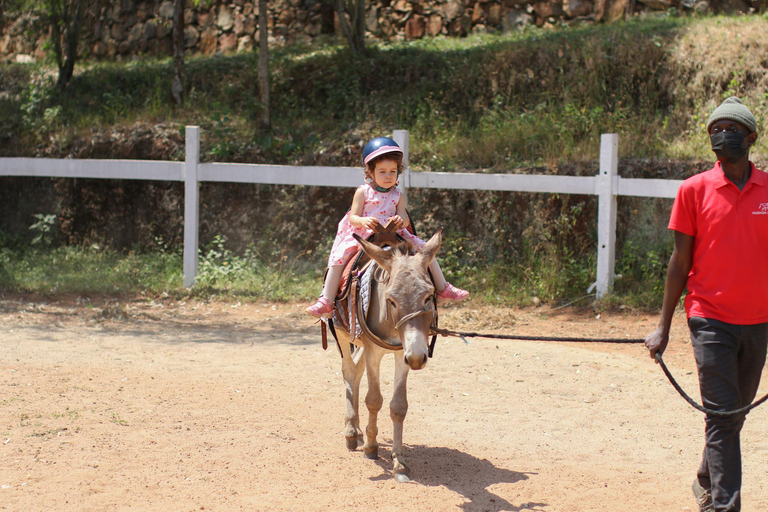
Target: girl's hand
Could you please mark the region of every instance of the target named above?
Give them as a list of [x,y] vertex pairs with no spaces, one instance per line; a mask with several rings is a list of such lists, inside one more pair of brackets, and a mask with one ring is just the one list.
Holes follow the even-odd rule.
[[362,217],[359,221],[363,228],[364,227],[372,230],[376,228],[376,227],[379,223],[378,219],[374,217]]
[[398,215],[397,215],[390,217],[387,222],[393,222],[398,230],[403,227],[404,223],[404,220]]

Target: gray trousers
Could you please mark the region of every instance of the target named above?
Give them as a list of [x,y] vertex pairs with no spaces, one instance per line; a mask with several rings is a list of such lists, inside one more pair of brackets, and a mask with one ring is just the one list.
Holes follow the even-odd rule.
[[[691,317],[688,322],[697,365],[702,401],[705,408],[721,411],[735,410],[750,404],[756,395],[766,357],[766,347],[768,343],[768,323],[749,325],[736,325],[698,317]],[[742,463],[741,459],[740,434],[746,414],[725,418],[705,417],[705,447],[701,464],[697,474],[699,482],[705,489],[711,489],[716,512],[737,512],[741,510]]]

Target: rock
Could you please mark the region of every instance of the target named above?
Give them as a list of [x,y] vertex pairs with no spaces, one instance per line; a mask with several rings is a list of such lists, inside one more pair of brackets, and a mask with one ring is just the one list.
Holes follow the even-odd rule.
[[144,28],[144,38],[148,39],[154,39],[157,35],[157,22],[154,18],[145,23]]
[[16,63],[25,64],[34,63],[35,61],[34,57],[30,55],[26,54],[16,54],[14,59]]
[[13,41],[11,38],[10,34],[4,34],[0,39],[0,54],[8,54],[13,52]]
[[304,31],[308,36],[314,37],[320,34],[322,29],[322,25],[319,23],[310,23],[305,26]]
[[747,1],[743,0],[717,0],[716,2],[712,2],[712,7],[714,7],[716,11],[721,11],[727,14],[744,13],[750,12],[750,6]]
[[643,4],[651,9],[658,10],[665,10],[673,6],[673,0],[638,0]]
[[564,0],[563,7],[564,12],[567,17],[572,18],[589,15],[593,12],[593,3],[589,0]]
[[474,34],[484,34],[488,33],[487,27],[483,24],[477,24],[472,28],[471,32]]
[[192,9],[188,8],[183,12],[185,26],[187,24],[196,24],[197,22],[197,12]]
[[471,21],[473,25],[478,23],[482,21],[485,17],[485,13],[483,8],[481,4],[477,3],[472,11]]
[[434,37],[438,35],[442,32],[443,26],[443,21],[441,16],[437,14],[433,14],[429,16],[427,24],[427,32],[430,36]]
[[448,26],[448,31],[449,35],[456,36],[463,36],[467,35],[471,26],[471,19],[467,14],[462,14],[451,21]]
[[238,39],[237,44],[237,54],[245,51],[251,51],[253,48],[253,41],[252,37],[248,36],[243,36]]
[[125,26],[122,23],[114,23],[110,30],[110,34],[113,39],[120,41],[126,38]]
[[544,0],[546,1],[541,1],[534,4],[534,9],[539,19],[546,19],[552,17],[557,17],[562,16],[563,12],[561,4],[555,1],[551,0]]
[[230,12],[227,6],[222,3],[219,7],[218,14],[216,20],[216,24],[221,30],[226,31],[230,30],[234,26],[234,21]]
[[236,36],[239,37],[245,34],[245,23],[246,19],[244,15],[238,13],[235,17],[234,22],[233,31]]
[[405,28],[405,35],[406,39],[410,40],[415,39],[419,39],[423,37],[426,31],[426,21],[423,15],[415,14],[410,17],[406,23]]
[[248,16],[254,12],[254,4],[250,2],[248,2],[244,4],[243,9],[243,15]]
[[253,15],[249,15],[246,19],[244,27],[244,34],[251,36],[255,33],[258,25],[258,21]]
[[439,8],[443,17],[447,21],[451,21],[455,19],[462,11],[460,3],[456,0],[450,0]]
[[629,0],[609,0],[610,4],[607,11],[605,19],[609,22],[614,22],[623,19],[627,10]]
[[213,23],[215,16],[213,12],[209,12],[197,13],[197,24],[200,26],[207,26]]
[[378,7],[371,7],[366,13],[366,18],[365,22],[367,31],[373,33],[378,32]]
[[502,18],[502,27],[505,32],[509,32],[515,30],[521,30],[534,22],[533,18],[530,14],[523,10],[511,10]]
[[169,1],[164,1],[160,6],[158,10],[158,16],[162,18],[172,19],[174,12],[174,6],[173,2]]
[[277,20],[279,24],[289,26],[295,18],[295,12],[291,9],[286,9],[280,13]]
[[47,35],[43,35],[37,41],[34,53],[34,57],[37,59],[44,59],[47,55],[47,46],[50,40],[50,39]]
[[378,19],[378,24],[382,34],[388,38],[392,38],[396,34],[396,30],[388,17],[382,17]]
[[193,26],[186,26],[184,32],[183,39],[184,37],[184,44],[185,48],[190,48],[196,45],[200,38],[200,34],[198,30]]
[[393,9],[397,12],[401,12],[403,13],[411,11],[413,9],[411,4],[406,0],[396,0],[393,6]]
[[142,23],[138,23],[132,27],[130,31],[128,36],[128,40],[131,44],[135,46],[143,37],[144,33],[144,26]]
[[122,41],[117,45],[117,50],[118,54],[122,55],[126,55],[130,53],[133,49],[131,44],[127,41]]
[[492,26],[497,27],[501,25],[502,17],[502,6],[499,4],[491,4],[488,9],[486,20],[488,25]]
[[200,35],[200,38],[198,46],[198,50],[202,53],[206,55],[211,55],[215,53],[217,49],[217,45],[218,41],[216,28],[209,26],[204,29]]
[[151,16],[151,15],[146,8],[145,4],[143,4],[137,9],[136,14],[138,21],[142,22],[146,22]]
[[162,39],[166,37],[171,31],[169,26],[161,20],[155,23],[156,36],[158,39]]
[[107,53],[107,47],[105,43],[101,41],[97,41],[92,47],[92,51],[93,55],[99,58],[104,57]]
[[230,53],[236,50],[238,42],[237,38],[234,33],[230,32],[222,35],[219,39],[219,50],[223,53]]

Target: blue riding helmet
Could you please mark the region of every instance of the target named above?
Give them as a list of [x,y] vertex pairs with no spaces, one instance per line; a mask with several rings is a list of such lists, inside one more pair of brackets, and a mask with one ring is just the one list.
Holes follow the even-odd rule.
[[373,159],[384,154],[393,153],[399,153],[402,158],[403,154],[403,151],[395,141],[388,137],[376,137],[366,144],[363,151],[363,162],[365,166]]

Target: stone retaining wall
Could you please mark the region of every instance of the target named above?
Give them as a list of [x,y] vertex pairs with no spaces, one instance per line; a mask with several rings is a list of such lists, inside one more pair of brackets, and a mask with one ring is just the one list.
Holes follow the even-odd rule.
[[[750,13],[765,9],[768,0],[424,0],[370,0],[367,11],[366,22],[369,38],[396,41],[417,39],[442,35],[460,37],[471,33],[518,30],[530,25],[546,28],[565,23],[612,22],[632,15],[676,9],[705,12],[709,10]],[[173,2],[166,0],[118,0],[87,17],[81,52],[89,57],[111,60],[142,54],[172,55]],[[258,1],[230,0],[216,3],[210,7],[188,8],[185,12],[185,42],[188,53],[231,53],[249,50],[258,45]],[[322,34],[339,33],[339,24],[333,9],[333,0],[269,0],[269,45],[279,45],[300,41],[309,42]],[[0,36],[0,59],[23,62],[41,58],[45,52],[48,31],[38,16],[28,14],[17,18],[3,20]]]

